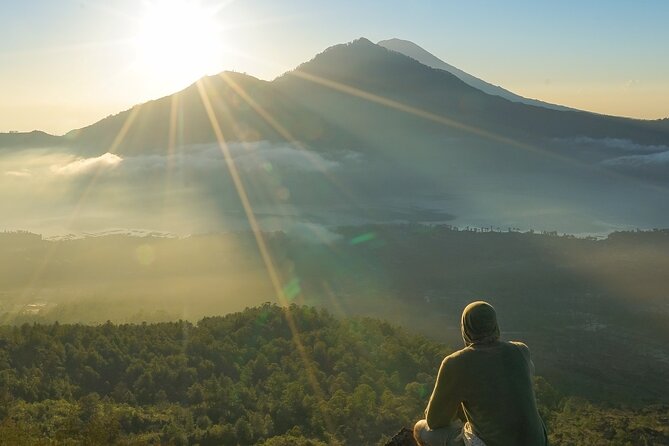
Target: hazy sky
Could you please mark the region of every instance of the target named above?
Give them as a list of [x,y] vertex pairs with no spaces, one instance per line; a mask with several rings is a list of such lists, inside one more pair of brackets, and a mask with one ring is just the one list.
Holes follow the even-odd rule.
[[268,80],[308,59],[329,46],[364,36],[373,41],[396,37],[414,41],[443,60],[485,80],[526,96],[603,113],[646,118],[669,117],[669,1],[501,1],[395,0],[373,1],[347,0],[332,1],[308,0],[105,0],[0,0],[0,131],[39,129],[58,134],[83,126],[143,101],[172,93],[194,81],[200,75],[226,70],[242,71]]

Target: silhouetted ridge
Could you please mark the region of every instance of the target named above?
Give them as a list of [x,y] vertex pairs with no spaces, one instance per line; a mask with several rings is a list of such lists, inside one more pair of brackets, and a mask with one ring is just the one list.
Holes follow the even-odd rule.
[[[298,66],[294,71],[298,73],[303,72],[329,80],[333,80],[342,82],[349,86],[365,87],[365,91],[369,91],[393,89],[397,92],[416,91],[424,91],[433,86],[441,90],[473,91],[474,89],[468,86],[455,76],[450,73],[428,67],[407,56],[387,49],[373,43],[365,38],[360,38],[349,43],[332,46],[309,61]],[[289,71],[288,76],[295,73]]]
[[543,107],[556,110],[575,110],[570,108],[520,96],[505,89],[499,86],[488,83],[456,67],[445,62],[427,51],[418,45],[410,41],[395,38],[378,42],[378,45],[393,51],[410,57],[430,67],[446,71],[454,75],[467,84],[485,93],[501,97],[514,102],[518,102],[530,105]]
[[[382,47],[362,38],[349,43],[333,46],[273,82],[289,96],[299,100],[312,110],[325,110],[336,101],[342,102],[327,117],[354,127],[354,132],[363,133],[363,127],[357,128],[339,115],[357,109],[366,114],[365,125],[369,132],[387,130],[388,106],[373,107],[351,98],[356,92],[338,91],[336,86],[315,86],[320,79],[375,95],[381,99],[388,99],[473,128],[517,139],[574,137],[584,135],[600,138],[623,138],[652,143],[669,142],[669,132],[644,121],[604,116],[578,111],[559,111],[510,101],[504,98],[486,93],[467,84],[450,72],[429,67],[408,56]],[[439,124],[439,128],[428,128],[423,117],[412,132],[422,131],[459,134],[457,129],[446,124]],[[398,125],[411,128],[412,114],[404,112],[402,117],[397,116]],[[308,81],[301,74],[311,77]]]
[[[209,116],[203,102],[203,95],[212,107],[215,120],[227,142],[285,141],[285,131],[302,141],[331,142],[335,134],[313,113],[303,109],[292,98],[281,95],[270,83],[245,74],[233,72],[224,72],[218,75],[208,76],[199,81],[202,92],[196,83],[175,94],[145,103],[68,134],[69,140],[76,145],[94,148],[97,152],[110,150],[124,126],[128,125],[127,131],[116,151],[125,154],[159,152],[164,153],[170,141],[170,125],[174,121],[172,113],[176,113],[176,120],[179,124],[174,134],[177,149],[191,145],[216,142],[216,136]],[[262,115],[270,115],[282,127],[281,132]]]
[[[413,145],[416,138],[429,133],[437,138],[493,134],[516,140],[547,145],[552,139],[577,137],[626,139],[642,144],[669,144],[669,126],[660,122],[611,117],[576,111],[561,112],[511,101],[491,95],[469,85],[450,72],[429,67],[410,57],[377,45],[364,37],[348,43],[332,46],[304,64],[268,83],[247,75],[225,72],[220,75],[203,78],[202,84],[226,141],[274,141],[297,140],[319,149],[347,149],[395,145],[404,140],[404,145]],[[68,134],[63,138],[54,137],[47,139],[29,135],[19,142],[24,146],[49,143],[68,144],[88,153],[103,153],[111,149],[122,154],[164,152],[169,143],[172,106],[175,102],[179,128],[174,135],[176,147],[215,142],[216,136],[197,87],[192,85],[178,93],[143,104]],[[0,147],[16,144],[17,136],[0,135]],[[377,138],[391,129],[397,134]],[[463,125],[471,127],[476,132],[462,131]],[[271,116],[275,122],[269,123],[265,116]],[[439,118],[426,119],[426,113]],[[403,106],[421,111],[416,113]]]
[[59,136],[52,135],[42,131],[36,130],[28,132],[18,132],[0,133],[0,149],[5,148],[26,148],[59,145],[62,141]]

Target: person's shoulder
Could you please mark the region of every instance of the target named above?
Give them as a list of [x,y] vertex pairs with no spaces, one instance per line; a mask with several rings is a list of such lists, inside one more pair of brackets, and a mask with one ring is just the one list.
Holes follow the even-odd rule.
[[448,355],[443,359],[442,364],[447,363],[456,363],[460,362],[473,353],[473,349],[470,346],[463,348],[452,353]]
[[521,349],[521,350],[529,352],[529,347],[524,343],[520,341],[508,341],[508,344],[515,346],[517,348]]
[[520,350],[523,355],[524,356],[529,359],[530,359],[531,356],[529,348],[525,343],[518,341],[508,341],[507,344],[508,344],[514,348]]

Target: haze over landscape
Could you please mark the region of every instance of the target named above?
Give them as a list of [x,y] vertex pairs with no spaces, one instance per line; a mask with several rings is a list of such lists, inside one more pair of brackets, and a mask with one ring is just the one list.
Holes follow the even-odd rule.
[[[669,58],[658,57],[668,33],[658,21],[668,6],[654,2],[655,13],[619,4],[582,4],[575,18],[568,5],[427,3],[369,4],[294,1],[280,8],[271,2],[159,0],[136,3],[65,2],[60,8],[41,0],[32,5],[12,5],[0,23],[0,183],[0,444],[38,444],[45,439],[61,444],[384,444],[393,433],[421,416],[442,357],[461,344],[460,313],[468,302],[484,298],[498,309],[503,339],[521,339],[530,345],[538,376],[534,387],[552,444],[669,444],[669,282]],[[356,365],[346,343],[365,358]],[[587,22],[594,16],[606,18],[608,26]]]

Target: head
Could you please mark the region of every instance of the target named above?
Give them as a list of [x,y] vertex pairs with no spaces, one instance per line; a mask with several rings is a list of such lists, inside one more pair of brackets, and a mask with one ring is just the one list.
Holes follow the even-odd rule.
[[495,309],[489,304],[483,301],[476,301],[469,304],[463,311],[461,321],[461,333],[466,346],[474,344],[487,344],[499,341],[500,333],[497,321]]

